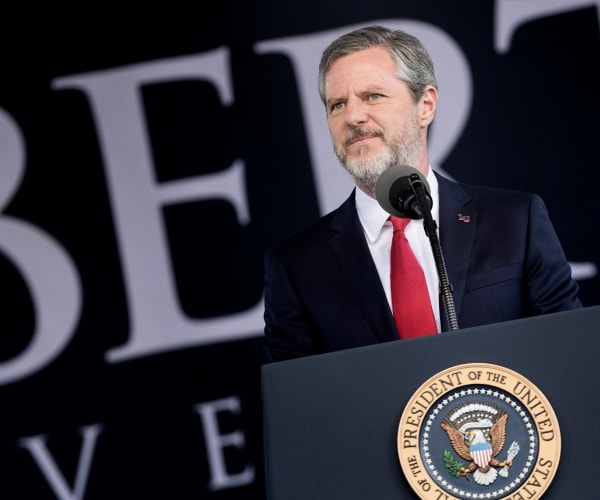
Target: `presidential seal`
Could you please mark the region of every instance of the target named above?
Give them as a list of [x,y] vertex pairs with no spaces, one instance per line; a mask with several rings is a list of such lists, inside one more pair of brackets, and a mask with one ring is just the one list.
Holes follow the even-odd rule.
[[473,363],[452,367],[430,378],[415,392],[403,411],[398,427],[397,440],[398,455],[403,473],[413,489],[422,500],[459,499],[478,500],[540,498],[554,478],[559,462],[561,445],[559,425],[553,410],[548,401],[537,387],[518,373],[500,366],[480,363]]

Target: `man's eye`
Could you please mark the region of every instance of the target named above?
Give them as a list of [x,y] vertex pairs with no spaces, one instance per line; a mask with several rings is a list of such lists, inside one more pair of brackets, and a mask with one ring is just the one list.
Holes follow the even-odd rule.
[[331,109],[334,110],[339,110],[343,108],[344,107],[344,103],[340,102],[333,104]]
[[369,100],[371,101],[375,101],[379,100],[382,96],[381,94],[370,94],[368,97]]

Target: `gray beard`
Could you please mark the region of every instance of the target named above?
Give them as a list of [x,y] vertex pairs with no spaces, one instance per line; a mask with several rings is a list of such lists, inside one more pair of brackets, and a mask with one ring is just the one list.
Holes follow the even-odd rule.
[[[410,121],[406,129],[391,139],[379,135],[387,146],[375,156],[369,156],[369,147],[365,146],[359,149],[359,156],[355,159],[348,159],[344,147],[338,148],[335,152],[339,160],[353,178],[356,184],[368,193],[375,197],[375,189],[377,181],[380,175],[389,168],[395,165],[407,165],[417,169],[421,157],[422,147],[419,129],[415,121]],[[364,129],[357,129],[348,135],[352,136],[364,133]]]

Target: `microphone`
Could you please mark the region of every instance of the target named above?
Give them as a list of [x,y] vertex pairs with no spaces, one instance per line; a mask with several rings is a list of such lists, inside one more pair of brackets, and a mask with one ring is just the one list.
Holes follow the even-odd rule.
[[426,210],[431,210],[433,202],[430,193],[429,185],[425,177],[415,168],[405,165],[394,165],[381,174],[376,184],[376,199],[384,210],[392,215],[403,218],[420,219],[425,218],[416,191],[419,187],[423,187],[427,206]]
[[440,292],[446,315],[446,320],[450,331],[458,330],[458,323],[452,293],[452,286],[449,281],[441,246],[437,234],[437,225],[432,217],[431,210],[433,203],[430,193],[430,187],[424,176],[415,168],[404,165],[397,165],[391,167],[381,174],[376,184],[376,198],[382,208],[390,214],[397,217],[415,219],[424,219],[424,230],[429,239],[440,283]]

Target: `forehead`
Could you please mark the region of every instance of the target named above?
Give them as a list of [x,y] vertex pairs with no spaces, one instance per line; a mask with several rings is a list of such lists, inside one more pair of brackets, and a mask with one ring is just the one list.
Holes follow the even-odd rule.
[[400,82],[394,60],[386,48],[380,46],[359,51],[339,58],[332,64],[327,73],[325,79],[327,96],[341,92],[345,92],[352,88],[369,87],[374,86],[378,87],[396,84]]

